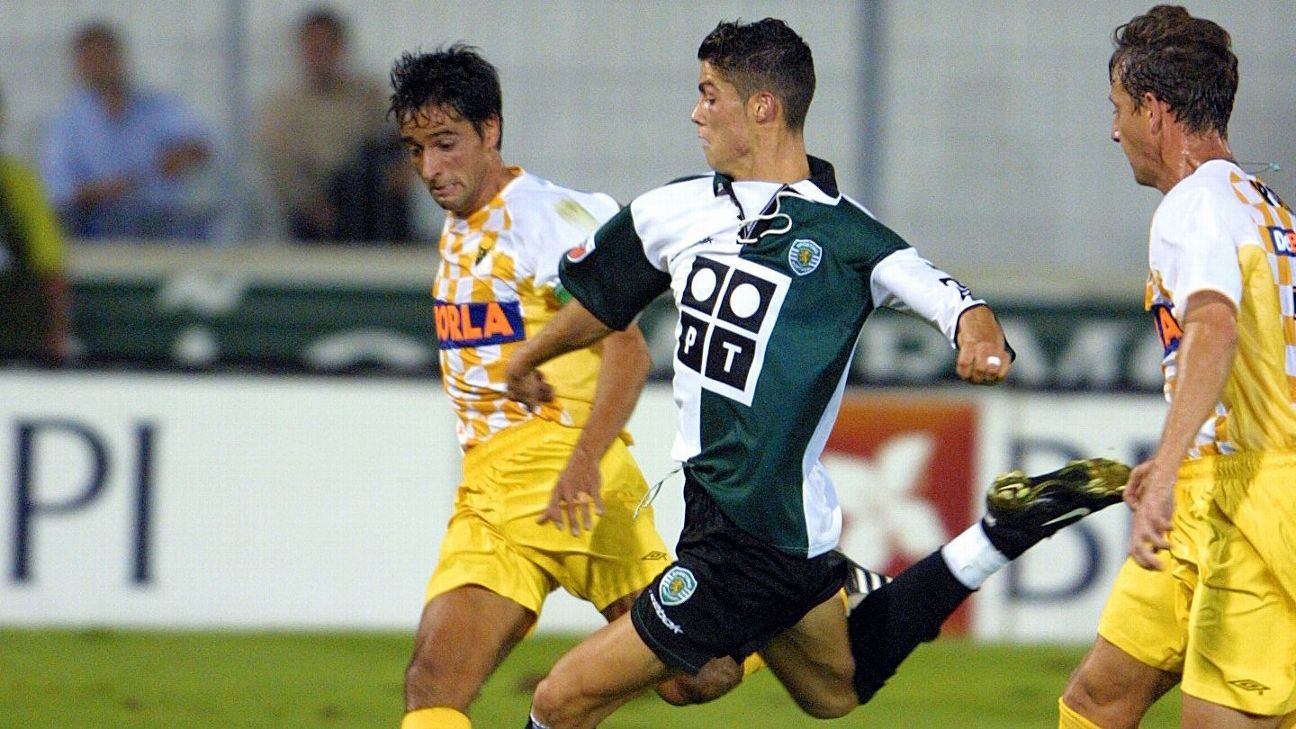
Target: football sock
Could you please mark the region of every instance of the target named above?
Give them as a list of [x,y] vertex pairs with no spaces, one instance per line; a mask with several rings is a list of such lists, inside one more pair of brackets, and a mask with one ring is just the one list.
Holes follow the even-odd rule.
[[1059,697],[1058,703],[1059,711],[1059,716],[1058,729],[1103,729],[1100,726],[1090,721],[1072,709]]
[[472,729],[471,722],[466,715],[454,709],[443,707],[419,709],[406,713],[400,725],[400,729]]
[[744,681],[748,677],[762,668],[766,665],[761,656],[757,653],[752,653],[745,658],[742,664],[743,674],[742,678]]
[[856,664],[854,684],[860,703],[866,703],[895,672],[902,661],[920,644],[937,637],[944,622],[972,591],[957,579],[938,550],[901,572],[889,583],[869,593],[848,615],[848,631],[851,650]]
[[952,574],[968,589],[977,590],[989,576],[1008,564],[1009,559],[994,546],[980,522],[968,528],[948,543],[941,549],[941,553]]
[[528,721],[524,728],[525,729],[548,729],[550,728],[536,720],[533,713],[529,715]]

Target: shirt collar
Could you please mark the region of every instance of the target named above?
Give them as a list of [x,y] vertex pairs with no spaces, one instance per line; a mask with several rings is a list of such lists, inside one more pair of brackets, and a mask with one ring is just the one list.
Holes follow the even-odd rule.
[[[812,156],[807,156],[810,172],[810,177],[785,186],[812,201],[828,204],[834,204],[841,198],[835,178],[835,171],[832,164],[822,159]],[[716,171],[712,180],[713,194],[718,197],[724,195],[734,198],[733,188],[734,178]]]

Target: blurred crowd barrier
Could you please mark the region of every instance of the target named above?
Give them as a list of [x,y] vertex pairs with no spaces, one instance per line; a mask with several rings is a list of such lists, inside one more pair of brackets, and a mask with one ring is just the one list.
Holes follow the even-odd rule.
[[[430,293],[437,257],[428,249],[307,248],[268,244],[226,248],[179,248],[127,241],[71,245],[69,260],[73,304],[69,364],[74,366],[229,371],[427,376],[437,375],[437,342]],[[1034,287],[1001,280],[974,287],[997,309],[1018,357],[1009,384],[1026,389],[1159,392],[1161,379],[1158,346],[1150,324],[1133,296],[1118,296],[1113,287],[1076,283],[1090,292],[1043,298]],[[853,385],[921,385],[954,382],[954,353],[941,335],[916,319],[882,310],[865,326],[851,373]],[[639,320],[653,353],[655,378],[667,378],[675,343],[675,311],[668,298],[659,299]]]

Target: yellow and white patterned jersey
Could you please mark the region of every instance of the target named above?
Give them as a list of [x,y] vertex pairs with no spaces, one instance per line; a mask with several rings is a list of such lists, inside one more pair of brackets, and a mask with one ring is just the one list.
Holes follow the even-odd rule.
[[1200,431],[1189,457],[1240,452],[1296,449],[1296,301],[1293,282],[1296,241],[1291,210],[1259,180],[1227,160],[1211,160],[1166,193],[1151,222],[1149,255],[1150,272],[1144,306],[1152,313],[1164,348],[1163,368],[1167,401],[1174,398],[1177,353],[1182,335],[1181,321],[1190,294],[1211,289],[1225,295],[1237,306],[1238,347],[1232,370],[1216,409]]
[[560,306],[558,266],[561,255],[580,244],[620,207],[610,196],[569,190],[517,168],[509,168],[515,177],[485,206],[465,218],[448,213],[439,244],[441,261],[433,288],[435,316],[443,384],[458,417],[458,439],[463,450],[482,443],[505,428],[538,417],[574,427],[583,426],[592,403],[601,358],[598,349],[580,350],[556,359],[539,368],[555,391],[555,400],[533,413],[506,395],[505,366],[510,353],[551,319]]

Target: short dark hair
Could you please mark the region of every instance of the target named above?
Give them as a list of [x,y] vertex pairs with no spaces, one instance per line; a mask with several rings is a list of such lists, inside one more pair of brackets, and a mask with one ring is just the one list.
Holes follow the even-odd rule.
[[1231,39],[1228,32],[1212,21],[1193,17],[1181,6],[1159,5],[1116,28],[1113,34],[1115,49],[1109,61],[1109,78],[1120,82],[1133,99],[1136,108],[1141,107],[1143,95],[1148,92],[1167,105],[1188,132],[1198,134],[1213,130],[1227,138],[1227,129],[1238,84],[1238,61],[1231,49]]
[[770,91],[783,102],[788,129],[802,130],[814,92],[815,78],[813,58],[809,45],[783,21],[772,17],[750,23],[722,21],[705,37],[698,50],[698,59],[711,64],[726,81],[733,84],[744,100],[760,90]]
[[298,23],[298,31],[303,31],[314,26],[319,25],[327,28],[336,40],[345,44],[347,37],[347,31],[346,24],[341,15],[330,7],[320,6],[307,11],[301,17]]
[[96,20],[79,27],[73,36],[72,45],[74,49],[79,50],[91,43],[101,42],[121,51],[122,43],[121,35],[118,30],[106,21]]
[[462,43],[456,43],[446,48],[441,48],[429,53],[404,53],[394,62],[390,76],[393,92],[388,114],[401,123],[413,118],[429,105],[446,107],[471,124],[481,137],[485,121],[494,118],[498,120],[500,135],[496,148],[501,147],[503,127],[501,89],[497,69],[482,57],[478,48]]

